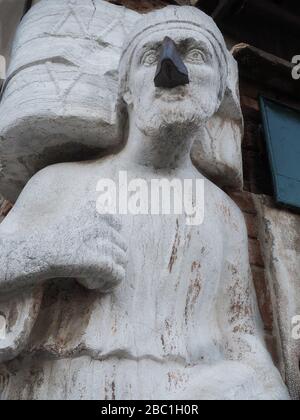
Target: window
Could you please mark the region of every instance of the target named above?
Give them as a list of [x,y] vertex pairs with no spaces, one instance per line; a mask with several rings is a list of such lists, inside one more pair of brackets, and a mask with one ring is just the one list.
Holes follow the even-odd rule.
[[295,110],[270,100],[261,97],[260,102],[263,118],[263,122],[273,181],[276,199],[278,203],[296,208],[300,208],[300,111]]

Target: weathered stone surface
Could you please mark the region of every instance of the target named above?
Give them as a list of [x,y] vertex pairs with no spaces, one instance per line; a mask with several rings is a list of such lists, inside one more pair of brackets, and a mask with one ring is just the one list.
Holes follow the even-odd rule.
[[269,285],[266,281],[266,274],[265,269],[256,266],[252,266],[252,273],[260,310],[264,325],[264,329],[266,333],[272,335],[274,331],[273,324],[273,317],[271,295]]
[[[224,192],[196,170],[191,161],[191,149],[197,139],[212,163],[211,149],[221,137],[225,145],[233,140],[228,129],[223,130],[222,118],[228,126],[240,123],[240,111],[236,86],[237,76],[235,64],[215,23],[199,10],[188,7],[169,7],[148,15],[136,23],[125,44],[121,55],[118,109],[121,128],[129,136],[125,147],[114,155],[88,162],[63,163],[45,168],[29,181],[13,208],[0,226],[0,305],[2,333],[4,324],[11,335],[8,347],[4,338],[0,342],[3,378],[2,398],[39,399],[100,399],[289,399],[288,393],[264,343],[263,330],[250,271],[247,230],[242,213]],[[120,190],[120,170],[125,171],[128,179],[149,186],[154,178],[169,184],[176,179],[182,186],[187,179],[204,185],[205,196],[187,193],[195,213],[167,211],[154,215],[145,196],[132,203],[132,193],[138,194],[139,186],[120,202],[123,207],[128,199],[136,211],[118,209],[112,217],[98,197],[107,178]],[[167,77],[171,79],[179,63],[186,66],[190,81],[169,89],[165,83],[157,89],[154,82],[155,70],[163,65],[161,50],[166,35],[173,43],[176,60],[167,62],[172,68]],[[213,136],[208,144],[200,139],[208,132],[206,122],[217,118],[220,135]],[[225,150],[224,165],[237,157],[230,147]],[[30,307],[24,305],[22,291],[29,293]],[[49,284],[41,304],[40,287]],[[114,190],[108,190],[108,202],[114,202]],[[9,316],[13,308],[20,308],[15,317]],[[150,205],[156,203],[151,191]],[[20,300],[13,302],[19,292]],[[40,298],[36,303],[35,292]]]
[[10,294],[8,295],[1,293],[0,298],[0,323],[2,327],[0,334],[0,363],[7,360],[8,353],[11,360],[18,355],[23,350],[38,316],[43,294],[43,289],[39,287],[33,293],[30,289],[16,294]]
[[296,324],[293,325],[293,318],[300,315],[300,238],[299,234],[300,230],[300,216],[287,211],[276,208],[273,201],[266,197],[256,195],[255,200],[260,222],[260,237],[263,248],[267,277],[271,293],[274,320],[277,337],[281,349],[280,360],[280,367],[282,374],[288,385],[292,397],[296,399],[300,399],[300,375],[299,371],[300,349],[300,338],[293,337],[292,331]]
[[[118,66],[122,43],[140,15],[133,11],[98,0],[73,1],[69,0],[41,0],[26,16],[19,27],[12,54],[12,61],[8,71],[5,90],[0,107],[0,161],[1,165],[0,178],[0,190],[7,199],[14,202],[27,181],[39,170],[50,164],[66,161],[76,161],[93,158],[120,144],[122,140],[118,127],[116,104],[118,85]],[[204,131],[201,142],[196,140],[192,153],[194,164],[218,185],[240,188],[242,184],[241,140],[242,132],[242,115],[239,107],[236,63],[232,60],[224,103],[219,113],[212,118]]]
[[78,1],[62,0],[43,0],[33,7],[20,24],[13,48],[11,65],[8,70],[5,91],[2,98],[0,109],[0,154],[1,158],[0,189],[7,199],[14,201],[30,177],[41,168],[56,162],[79,160],[97,156],[104,149],[111,148],[121,143],[118,135],[115,108],[117,94],[119,57],[124,38],[139,16],[137,13],[101,0],[82,0]]

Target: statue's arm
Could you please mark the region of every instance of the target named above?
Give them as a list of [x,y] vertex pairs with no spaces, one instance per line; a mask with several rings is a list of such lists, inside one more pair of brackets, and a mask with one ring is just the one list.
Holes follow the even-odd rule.
[[41,220],[47,210],[47,202],[49,197],[47,194],[47,182],[45,185],[44,191],[42,191],[43,178],[47,179],[42,175],[41,180],[37,174],[25,187],[11,211],[0,225],[0,293],[2,294],[13,290],[27,288],[38,280],[38,275],[42,270],[42,266],[48,263],[43,242],[47,240],[46,226],[42,227]]
[[250,392],[259,399],[280,399],[289,397],[279,373],[275,367],[268,351],[267,351],[263,335],[263,328],[259,310],[249,262],[247,230],[243,214],[232,202],[232,225],[227,234],[228,238],[224,261],[224,277],[221,284],[221,291],[219,301],[219,321],[222,326],[223,337],[225,345],[227,359],[237,363],[237,370],[244,371],[247,378],[245,392]]
[[120,226],[111,218],[94,216],[88,217],[88,212],[75,216],[72,212],[62,211],[63,199],[71,193],[64,184],[59,168],[49,167],[35,175],[27,184],[12,210],[0,225],[0,310],[1,322],[7,324],[1,332],[0,347],[0,363],[15,357],[23,350],[36,320],[42,300],[42,283],[49,279],[58,278],[73,278],[86,287],[108,292],[125,278],[126,246],[119,232]]
[[[42,255],[41,247],[37,246],[36,239],[42,232],[39,226],[38,211],[42,215],[43,198],[39,197],[38,190],[39,180],[34,178],[26,187],[12,210],[0,225],[0,312],[2,319],[2,334],[0,342],[0,362],[10,360],[17,356],[24,348],[28,341],[29,337],[38,315],[43,295],[43,287],[39,284],[42,279],[38,277],[38,270],[37,261]],[[38,212],[36,212],[35,205],[37,205]]]
[[70,211],[62,210],[64,198],[70,193],[63,182],[59,167],[54,166],[45,169],[34,176],[29,182],[24,189],[12,210],[0,226],[0,294],[19,289],[27,289],[49,279],[58,278],[75,278],[87,288],[108,291],[122,281],[125,276],[126,256],[126,245],[119,232],[120,227],[112,217],[100,216],[96,212],[89,215],[83,204],[81,216],[71,205]]

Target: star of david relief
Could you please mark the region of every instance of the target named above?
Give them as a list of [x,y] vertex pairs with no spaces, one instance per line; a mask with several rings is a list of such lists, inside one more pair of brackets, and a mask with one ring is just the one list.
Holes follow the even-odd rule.
[[56,75],[56,71],[53,63],[47,61],[46,65],[47,71],[49,75],[50,79],[53,83],[55,88],[55,90],[60,102],[62,103],[64,111],[65,111],[65,106],[68,98],[73,89],[78,82],[79,82],[83,75],[83,72],[79,70],[79,71],[75,72],[73,79],[72,76],[68,82],[66,87],[62,87],[62,82],[58,79]]
[[[85,158],[85,153],[97,153],[119,144],[120,140],[117,129],[115,104],[118,90],[118,69],[122,46],[127,33],[133,28],[140,17],[139,13],[101,0],[64,1],[56,0],[41,0],[36,8],[32,8],[21,25],[15,41],[15,46],[12,56],[9,77],[0,106],[1,115],[0,134],[3,141],[0,145],[0,164],[4,169],[0,174],[0,187],[2,191],[11,202],[15,201],[25,184],[34,173],[50,163],[56,163],[59,159],[70,160]],[[69,143],[72,136],[72,147],[64,149],[64,144]],[[49,157],[49,150],[53,151],[54,157]],[[13,153],[19,157],[12,159]],[[73,127],[68,124],[71,118]],[[58,150],[65,152],[63,156]],[[49,6],[52,10],[49,16]],[[15,103],[19,104],[16,109]]]
[[[54,37],[61,36],[71,36],[80,40],[92,41],[90,45],[84,44],[78,45],[77,56],[73,56],[74,71],[70,73],[70,79],[67,87],[62,88],[62,84],[56,74],[55,67],[50,61],[46,63],[47,71],[56,91],[58,97],[64,108],[69,96],[76,85],[82,78],[84,74],[95,74],[97,77],[105,75],[106,71],[111,71],[112,66],[117,70],[120,53],[120,48],[117,47],[113,48],[109,43],[105,41],[106,37],[115,30],[121,30],[123,33],[127,31],[124,22],[124,14],[126,10],[122,8],[119,14],[105,27],[99,31],[97,26],[97,34],[90,29],[95,18],[97,9],[95,2],[92,0],[91,9],[91,16],[87,24],[78,11],[80,4],[75,1],[70,1],[65,12],[61,18],[46,35]],[[111,108],[114,109],[114,104],[111,104]],[[109,51],[104,51],[109,48]]]
[[[68,5],[67,9],[61,19],[48,33],[50,36],[69,35],[87,38],[88,40],[95,41],[104,40],[106,36],[116,28],[122,28],[126,33],[126,29],[124,25],[124,18],[125,9],[121,9],[119,13],[108,26],[102,29],[97,27],[97,34],[92,34],[91,27],[92,23],[95,18],[97,8],[93,1],[93,8],[91,16],[88,23],[86,24],[78,12],[77,8],[73,6],[79,6],[81,5],[71,1]],[[73,22],[73,27],[77,29],[76,31],[71,30],[68,32],[64,32],[63,28],[69,24],[69,28],[71,28],[70,22]],[[104,45],[105,48],[105,42]]]

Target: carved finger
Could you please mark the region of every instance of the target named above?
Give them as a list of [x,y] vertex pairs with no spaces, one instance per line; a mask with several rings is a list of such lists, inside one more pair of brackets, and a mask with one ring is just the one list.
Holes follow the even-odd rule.
[[107,281],[107,284],[103,287],[102,291],[104,292],[108,292],[110,291],[117,286],[122,282],[125,281],[126,275],[126,271],[123,266],[117,264],[113,264],[109,269],[109,270],[108,278],[111,280]]
[[112,228],[118,232],[120,232],[121,231],[122,225],[120,221],[116,216],[108,214],[107,213],[104,217],[103,215],[103,221],[109,225]]
[[86,275],[86,277],[77,278],[77,281],[86,288],[90,290],[98,290],[104,293],[106,293],[110,291],[114,288],[121,282],[125,279],[126,274],[125,269],[120,265],[116,264],[111,260],[107,259],[102,261],[102,268],[103,269],[99,270],[99,263],[97,267],[90,267],[89,271]]
[[[109,225],[103,224],[102,226],[95,229],[95,227],[90,231],[83,231],[80,235],[79,245],[82,244],[93,250],[98,242],[98,247],[102,245],[103,241],[105,241],[113,243],[120,248],[126,253],[128,247],[126,242],[120,233]],[[78,243],[78,241],[75,242]]]
[[101,247],[101,253],[103,257],[108,257],[106,258],[111,259],[119,265],[123,266],[125,268],[127,264],[128,260],[127,259],[127,254],[121,248],[114,244],[110,242],[104,242]]
[[108,238],[110,241],[112,243],[116,245],[120,248],[125,252],[127,252],[128,246],[126,242],[122,236],[117,232],[113,230],[111,230],[108,236]]

